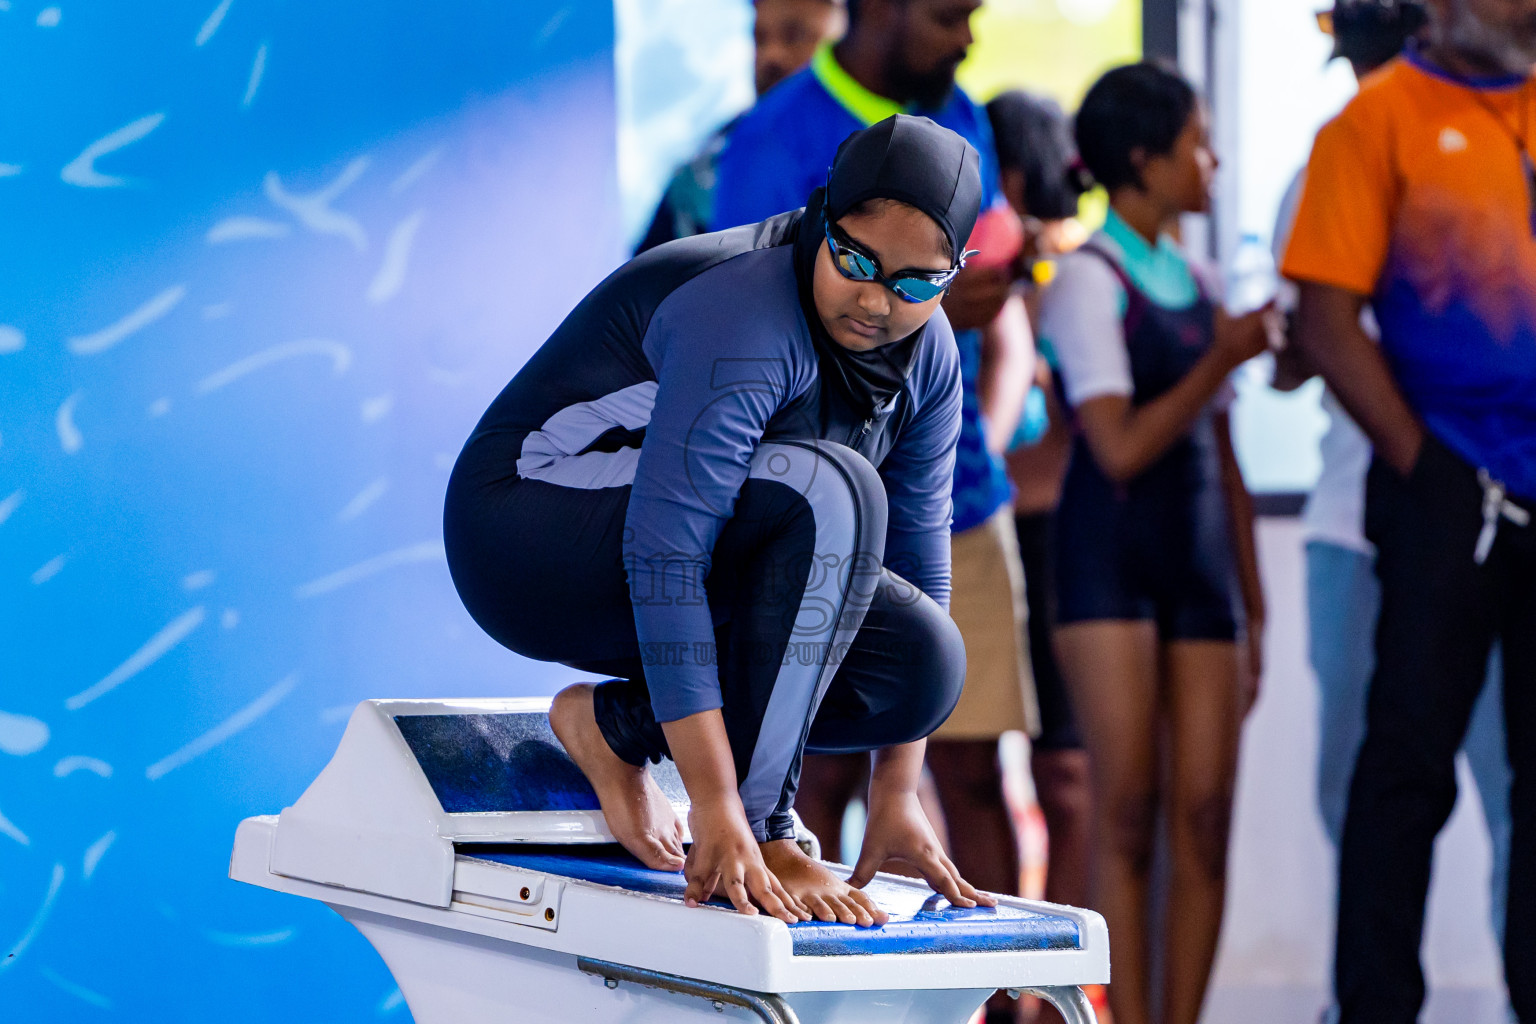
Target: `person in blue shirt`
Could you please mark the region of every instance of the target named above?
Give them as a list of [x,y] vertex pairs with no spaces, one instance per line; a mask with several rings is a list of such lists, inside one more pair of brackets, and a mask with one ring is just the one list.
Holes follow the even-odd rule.
[[[1012,262],[983,244],[990,251],[960,275],[944,304],[961,354],[962,416],[953,487],[953,616],[965,641],[969,661],[963,697],[955,712],[929,743],[928,760],[953,838],[952,851],[967,876],[993,891],[1015,891],[1018,875],[997,760],[997,738],[1007,729],[1036,730],[1038,720],[1024,641],[1024,585],[1010,509],[1011,492],[1001,455],[1019,417],[1033,372],[1033,349],[1022,301],[1011,296]],[[924,114],[968,139],[981,155],[983,224],[991,218],[1015,219],[1000,195],[995,148],[987,115],[955,84],[955,74],[972,41],[969,20],[979,0],[858,0],[848,6],[849,28],[841,42],[819,48],[809,67],[777,86],[737,123],[720,157],[715,192],[715,227],[750,222],[791,207],[822,180],[839,140],[849,132],[901,111]],[[806,763],[800,813],[830,848],[836,843],[843,809],[862,779],[863,765],[855,758],[833,761],[817,757]]]
[[[939,298],[962,264],[981,196],[978,154],[963,139],[925,119],[898,115],[851,136],[807,206],[747,227],[671,242],[630,261],[591,292],[502,391],[467,442],[450,479],[443,522],[452,579],[472,616],[496,640],[522,655],[617,677],[563,690],[550,711],[555,732],[594,787],[612,835],[650,868],[685,871],[690,905],[722,895],[744,913],[873,925],[886,917],[859,889],[889,857],[908,861],[954,905],[992,904],[959,876],[915,799],[926,737],[954,708],[964,672],[964,647],[949,617],[949,486],[959,425],[959,359]],[[875,751],[870,823],[860,863],[847,881],[799,851],[791,812],[803,751]],[[684,857],[683,828],[644,766],[671,756],[689,793],[692,846]]]
[[[841,36],[845,22],[842,0],[753,0],[754,86],[758,97],[808,64],[818,45]],[[634,251],[638,254],[665,242],[707,232],[714,218],[713,199],[718,159],[732,130],[740,119],[739,115],[711,133],[694,156],[676,169],[664,192],[650,224]]]

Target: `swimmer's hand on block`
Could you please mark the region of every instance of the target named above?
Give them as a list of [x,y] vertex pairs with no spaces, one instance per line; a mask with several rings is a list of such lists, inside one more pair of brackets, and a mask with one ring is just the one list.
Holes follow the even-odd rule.
[[684,855],[681,823],[645,767],[629,765],[612,752],[597,725],[591,684],[579,684],[562,691],[551,705],[550,724],[573,760],[592,784],[613,837],[648,868],[685,872],[685,904],[698,907],[717,895],[728,899],[741,914],[764,912],[790,924],[813,919],[867,927],[886,923],[888,916],[861,888],[888,858],[907,862],[955,906],[995,905],[995,901],[966,884],[944,853],[916,798],[915,789],[922,762],[922,742],[878,752],[871,787],[871,812],[858,868],[847,882],[803,852],[791,837],[760,843],[753,834],[737,791],[734,762],[721,713],[713,709],[662,725],[691,802],[689,827],[694,842]]

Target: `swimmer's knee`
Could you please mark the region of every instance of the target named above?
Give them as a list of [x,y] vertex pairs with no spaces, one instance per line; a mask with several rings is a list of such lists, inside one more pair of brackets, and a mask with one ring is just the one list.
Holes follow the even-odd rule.
[[908,687],[907,705],[910,709],[915,728],[914,740],[928,736],[946,721],[959,701],[965,680],[966,664],[964,642],[953,620],[932,600],[918,594],[914,600],[899,611],[891,629],[893,652],[906,668]]
[[860,454],[847,446],[823,440],[767,441],[760,444],[751,461],[749,479],[779,482],[794,488],[807,498],[817,512],[858,524],[859,548],[882,551],[887,519],[887,500],[883,482],[874,466]]

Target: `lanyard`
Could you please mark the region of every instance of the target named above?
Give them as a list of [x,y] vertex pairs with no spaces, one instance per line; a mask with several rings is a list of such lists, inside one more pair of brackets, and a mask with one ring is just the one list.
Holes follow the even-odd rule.
[[1520,128],[1518,133],[1497,109],[1475,88],[1471,90],[1473,98],[1498,124],[1516,146],[1526,186],[1529,203],[1528,212],[1532,233],[1536,236],[1536,164],[1530,153],[1529,117],[1531,105],[1527,83],[1521,87],[1517,98],[1520,108]]

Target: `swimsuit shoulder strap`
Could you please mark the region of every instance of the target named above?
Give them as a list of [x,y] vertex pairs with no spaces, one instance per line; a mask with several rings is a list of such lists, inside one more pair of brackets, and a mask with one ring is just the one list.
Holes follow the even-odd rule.
[[1145,317],[1150,300],[1134,282],[1121,264],[1111,253],[1095,242],[1089,241],[1080,247],[1077,251],[1099,259],[1106,265],[1121,285],[1127,295],[1127,305],[1123,322],[1127,341],[1131,338]]

